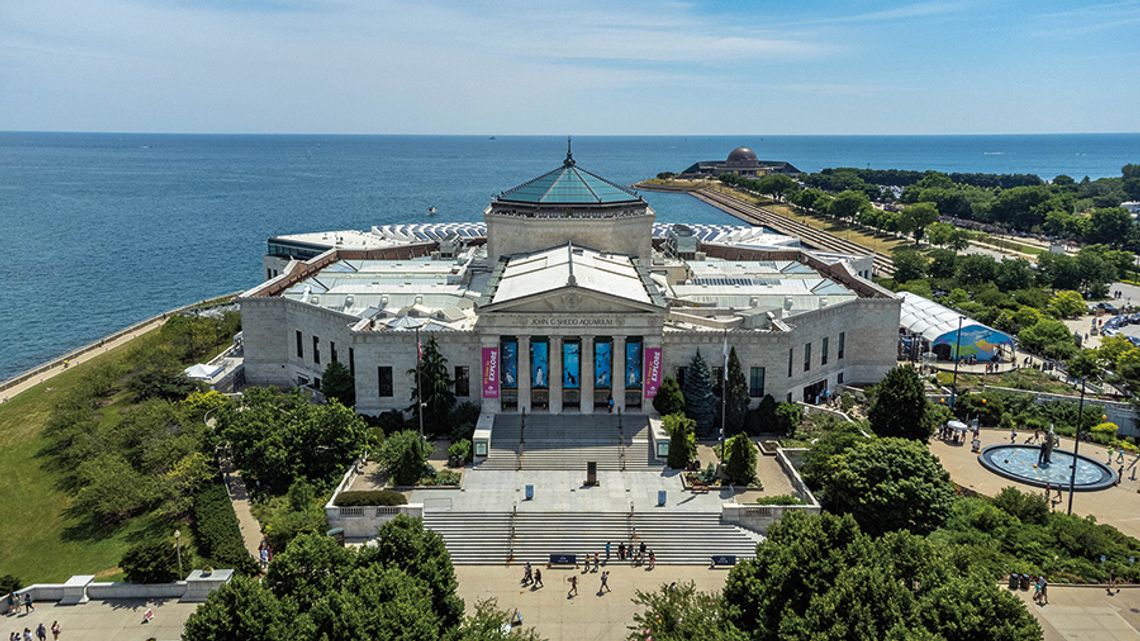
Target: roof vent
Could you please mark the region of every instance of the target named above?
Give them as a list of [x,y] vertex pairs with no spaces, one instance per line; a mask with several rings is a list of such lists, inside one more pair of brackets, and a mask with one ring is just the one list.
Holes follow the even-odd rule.
[[794,305],[792,297],[786,296],[784,300],[784,311],[790,311],[793,309]]
[[347,295],[345,298],[345,308],[350,308],[353,306],[354,302],[354,296],[352,295]]
[[825,297],[820,297],[819,301],[819,305],[821,308],[827,306],[829,302],[828,297],[824,296]]

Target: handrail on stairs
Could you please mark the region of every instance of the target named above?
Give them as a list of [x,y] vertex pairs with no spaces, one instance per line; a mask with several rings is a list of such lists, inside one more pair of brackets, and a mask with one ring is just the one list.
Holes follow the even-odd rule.
[[512,508],[509,527],[508,551],[507,556],[507,563],[509,564],[513,562],[514,558],[514,550],[516,534],[516,526],[515,521],[518,509],[518,502],[515,501]]
[[619,441],[619,463],[621,472],[626,470],[626,462],[625,451],[626,449],[624,439],[624,431],[621,408],[618,408],[618,419]]

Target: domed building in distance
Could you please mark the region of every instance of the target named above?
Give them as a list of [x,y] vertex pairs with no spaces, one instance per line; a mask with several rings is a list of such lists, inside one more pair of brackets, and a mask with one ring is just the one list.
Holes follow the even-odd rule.
[[683,178],[714,177],[725,173],[746,176],[761,176],[780,173],[787,174],[800,174],[800,170],[786,161],[759,160],[756,154],[751,148],[742,146],[734,149],[730,152],[725,160],[700,161],[685,169],[679,176]]

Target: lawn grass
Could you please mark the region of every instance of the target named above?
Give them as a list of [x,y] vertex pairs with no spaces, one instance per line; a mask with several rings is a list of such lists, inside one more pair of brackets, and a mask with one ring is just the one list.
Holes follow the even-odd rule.
[[[1028,390],[1050,393],[1071,395],[1077,392],[1069,385],[1058,380],[1039,370],[1030,368],[1024,368],[1013,371],[997,374],[982,375],[962,372],[958,375],[958,389],[965,389],[979,387],[983,384],[989,386]],[[950,385],[953,379],[953,372],[939,371],[937,375],[939,383],[945,385]]]
[[[86,520],[67,514],[72,503],[70,493],[63,488],[65,474],[41,453],[47,443],[42,432],[57,399],[69,393],[81,383],[86,373],[105,367],[128,363],[134,350],[161,340],[161,332],[156,330],[71,368],[19,394],[0,406],[0,470],[5,471],[0,487],[0,574],[13,574],[26,584],[37,582],[58,582],[77,574],[94,574],[102,579],[119,577],[118,561],[131,543],[146,532],[172,529],[152,515],[139,516],[114,529],[92,530],[83,526]],[[101,412],[102,420],[117,420],[130,403],[128,395],[120,393]]]

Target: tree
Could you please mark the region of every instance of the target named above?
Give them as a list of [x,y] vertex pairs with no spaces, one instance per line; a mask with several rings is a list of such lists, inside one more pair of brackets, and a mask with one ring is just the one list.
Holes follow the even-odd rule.
[[379,530],[375,547],[364,548],[359,557],[358,564],[378,563],[386,568],[397,568],[414,577],[421,579],[432,590],[432,606],[443,626],[451,628],[459,624],[464,611],[463,601],[457,595],[457,581],[453,567],[442,537],[437,533],[424,527],[420,519],[402,515],[385,523]]
[[683,393],[686,403],[686,415],[695,421],[697,431],[707,436],[713,432],[717,409],[709,367],[698,349],[691,360],[687,369],[683,389]]
[[949,245],[957,229],[951,224],[943,222],[933,222],[926,226],[926,236],[930,244],[937,246],[945,246]]
[[747,432],[753,436],[766,431],[771,432],[777,431],[776,424],[776,413],[777,403],[771,394],[766,394],[760,401],[755,409],[750,410],[746,418],[746,422]]
[[861,191],[847,190],[839,193],[831,204],[830,208],[830,212],[833,217],[844,219],[853,219],[858,213],[866,208],[870,207],[870,203],[866,194]]
[[830,482],[824,489],[825,507],[832,511],[851,514],[863,530],[873,534],[903,529],[918,534],[926,534],[941,525],[950,513],[954,494],[948,475],[934,455],[929,452],[925,445],[908,439],[894,438],[877,438],[859,443],[840,458]]
[[[475,605],[475,613],[463,620],[454,641],[490,641],[495,640],[508,641],[543,641],[534,628],[513,628],[512,613],[499,609],[497,600],[493,598],[478,601]],[[504,629],[512,628],[510,633],[504,634]]]
[[1022,348],[1033,353],[1057,360],[1065,360],[1075,355],[1079,349],[1071,332],[1061,321],[1049,319],[1042,319],[1036,323],[1021,330],[1018,335],[1019,341]]
[[1086,305],[1083,298],[1079,292],[1068,290],[1062,290],[1056,292],[1050,300],[1048,304],[1049,309],[1056,317],[1067,319],[1079,316],[1087,311]]
[[898,250],[893,253],[892,260],[896,271],[894,277],[897,282],[901,283],[926,277],[929,262],[926,257],[916,251],[909,249],[904,250]]
[[1086,242],[1095,244],[1099,243],[1119,248],[1126,243],[1133,225],[1132,217],[1128,211],[1119,207],[1099,208],[1094,210],[1089,220],[1089,225],[1085,237]]
[[325,369],[321,381],[321,391],[327,398],[336,400],[346,407],[355,407],[355,384],[348,368],[338,361],[331,361]]
[[1032,266],[1027,259],[1019,258],[1011,259],[1007,258],[997,264],[994,282],[1001,291],[1006,292],[1028,288],[1034,286],[1035,274]]
[[157,538],[150,538],[135,544],[126,552],[120,561],[119,566],[123,571],[128,582],[140,584],[167,583],[180,579],[177,560],[177,552],[173,542]]
[[676,413],[685,411],[685,398],[680,386],[675,378],[671,376],[666,376],[663,380],[661,385],[653,401],[653,405],[660,416],[665,416]]
[[719,594],[698,592],[693,582],[689,581],[672,587],[663,586],[654,592],[636,591],[633,603],[639,607],[634,615],[634,623],[630,628],[629,641],[645,641],[648,637],[658,641],[689,641],[695,639],[711,641],[748,641],[748,635],[734,626],[729,620],[725,611],[723,597]]
[[775,420],[775,432],[782,435],[792,435],[802,422],[803,411],[802,407],[794,403],[781,401],[777,403],[774,410]]
[[906,366],[897,366],[888,372],[884,378],[876,387],[873,401],[868,416],[872,429],[881,436],[899,437],[925,441],[931,434],[930,427],[925,420],[927,405],[923,383],[914,369]]
[[663,418],[663,427],[670,436],[670,442],[667,462],[670,467],[676,469],[686,469],[691,461],[695,458],[696,450],[694,429],[696,422],[681,413],[669,414]]
[[428,444],[415,430],[405,430],[388,436],[383,443],[380,455],[380,459],[386,472],[392,475],[394,482],[398,485],[408,486],[415,485],[424,474],[430,451]]
[[445,434],[448,428],[447,421],[450,412],[455,404],[454,381],[450,376],[448,362],[439,351],[435,337],[430,337],[423,345],[418,374],[416,368],[409,369],[407,373],[413,379],[412,400],[413,404],[409,409],[418,420],[421,407],[419,386],[422,382],[424,389],[422,408],[424,429],[427,434]]
[[794,190],[798,187],[797,183],[791,177],[784,174],[772,174],[761,178],[758,182],[757,189],[762,193],[771,195],[781,200],[784,195]]
[[727,459],[725,463],[725,472],[732,484],[747,485],[756,478],[756,447],[746,434],[740,433],[727,440]]
[[745,428],[745,419],[750,401],[748,381],[743,371],[742,366],[736,352],[735,347],[731,347],[729,355],[727,389],[727,396],[724,401],[726,436],[742,432]]
[[936,204],[929,202],[920,202],[904,207],[899,222],[901,232],[913,234],[916,245],[920,242],[928,225],[938,220],[939,214]]
[[311,637],[311,623],[305,618],[298,618],[293,611],[257,581],[236,575],[231,581],[210,594],[205,603],[192,613],[186,621],[182,639],[186,641],[231,641],[235,639],[246,641],[300,641]]

